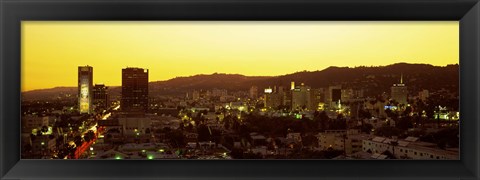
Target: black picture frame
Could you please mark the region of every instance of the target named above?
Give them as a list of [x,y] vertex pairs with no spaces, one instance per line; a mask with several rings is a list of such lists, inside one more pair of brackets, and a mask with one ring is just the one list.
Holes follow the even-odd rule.
[[[480,45],[480,5],[477,0],[137,0],[0,0],[0,59],[0,178],[5,179],[155,179],[163,178],[168,179],[454,179],[471,180],[480,178],[480,133],[479,119],[480,87],[479,81],[480,59],[479,51]],[[460,160],[432,161],[415,160],[401,161],[341,160],[199,160],[192,161],[184,160],[160,160],[156,161],[134,160],[113,161],[107,160],[20,160],[20,80],[21,54],[20,50],[21,30],[20,24],[22,20],[235,20],[239,21],[252,20],[285,20],[289,21],[306,20],[424,20],[455,20],[460,22],[460,98],[461,116],[460,131],[461,137]]]

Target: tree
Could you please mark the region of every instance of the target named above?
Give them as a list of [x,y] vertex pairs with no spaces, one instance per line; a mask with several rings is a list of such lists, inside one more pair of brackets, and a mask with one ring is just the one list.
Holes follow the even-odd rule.
[[105,137],[106,140],[111,140],[113,136],[111,134],[107,134]]
[[397,118],[396,112],[395,114],[390,108],[386,108],[388,109],[385,109],[385,113],[386,113],[388,117],[395,119]]
[[330,120],[328,116],[325,111],[323,111],[319,113],[315,116],[314,117],[314,121],[316,121],[317,122],[320,129],[322,130],[327,129],[327,125],[329,120]]
[[74,142],[77,147],[80,147],[81,146],[83,142],[82,141],[82,137],[78,135],[74,137]]
[[91,130],[88,131],[88,132],[84,134],[84,140],[87,142],[89,142],[95,138],[95,133]]
[[174,130],[176,131],[171,131],[165,135],[167,136],[167,137],[170,141],[171,145],[175,147],[175,148],[179,148],[184,147],[186,143],[185,142],[185,138],[182,131],[178,130]]
[[312,135],[308,135],[302,138],[302,142],[304,146],[314,146],[318,143],[318,139],[314,136]]
[[44,133],[48,132],[48,127],[46,126],[42,126],[41,131]]
[[398,142],[395,140],[396,141],[391,141],[390,144],[392,147],[392,152],[394,158],[395,156],[395,147],[398,146]]
[[388,150],[385,151],[381,154],[385,155],[390,159],[396,159],[396,158],[393,153]]
[[362,132],[366,133],[370,133],[373,128],[373,125],[368,123],[364,123],[360,128]]
[[224,128],[228,130],[229,129],[230,129],[231,120],[231,116],[229,115],[227,116],[223,119],[224,127]]
[[405,116],[409,116],[409,115],[412,111],[412,107],[411,106],[407,106],[404,111],[403,114]]
[[84,138],[85,142],[90,142],[91,141],[90,137],[86,134],[85,133]]
[[210,139],[210,132],[207,126],[206,126],[202,124],[198,126],[197,125],[198,141],[209,141]]
[[407,116],[408,117],[403,117],[397,120],[395,124],[396,127],[402,130],[406,130],[410,128],[413,128],[413,123],[412,118]]
[[372,116],[370,112],[363,109],[359,109],[359,118],[364,119],[370,119]]
[[35,141],[36,137],[36,135],[30,134],[30,137],[31,141]]
[[379,136],[388,137],[397,136],[401,135],[402,131],[402,130],[399,129],[394,127],[386,126],[382,126],[384,127],[377,128],[375,131],[375,135]]
[[64,136],[63,135],[59,135],[56,140],[56,146],[59,147],[62,143],[63,145],[64,140]]

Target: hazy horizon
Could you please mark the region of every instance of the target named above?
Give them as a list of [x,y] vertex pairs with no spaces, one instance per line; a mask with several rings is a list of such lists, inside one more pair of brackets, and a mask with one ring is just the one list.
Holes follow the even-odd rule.
[[[400,62],[392,64],[379,66],[357,66],[353,67],[343,66],[344,67],[336,66],[330,66],[324,69],[315,70],[311,71],[306,70],[293,72],[279,75],[274,75],[270,76],[264,75],[266,76],[252,76],[240,74],[230,73],[219,72],[215,72],[207,74],[195,74],[191,75],[174,77],[169,79],[163,80],[150,80],[149,83],[153,82],[168,81],[177,78],[185,78],[197,76],[202,75],[212,75],[216,74],[233,75],[239,75],[249,77],[275,77],[293,74],[301,72],[309,72],[322,71],[332,67],[343,68],[349,68],[370,67],[384,67],[392,65],[406,63],[404,64],[425,65],[430,65],[432,64],[422,63],[411,63]],[[35,89],[23,91],[23,88],[21,92],[27,92],[41,90],[45,90],[57,88],[73,88],[78,86],[66,86],[58,85],[60,86],[48,87],[39,89]],[[438,65],[433,65],[431,66],[438,67],[445,67],[451,65],[458,65],[458,63],[454,64]],[[105,84],[106,86],[111,87],[116,87],[121,86],[121,84],[117,85],[109,85]],[[95,67],[93,67],[94,71],[95,74]],[[102,84],[100,83],[93,83],[96,84]]]

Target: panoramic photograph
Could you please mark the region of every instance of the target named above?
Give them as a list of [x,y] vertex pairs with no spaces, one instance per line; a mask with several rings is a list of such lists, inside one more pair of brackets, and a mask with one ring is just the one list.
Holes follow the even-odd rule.
[[323,159],[346,160],[459,160],[460,141],[459,124],[461,120],[459,108],[459,21],[209,21],[21,21],[21,159],[148,160]]

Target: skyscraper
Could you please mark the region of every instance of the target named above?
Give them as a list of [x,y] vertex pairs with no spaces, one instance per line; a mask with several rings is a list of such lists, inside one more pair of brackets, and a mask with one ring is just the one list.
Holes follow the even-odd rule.
[[329,86],[328,88],[328,92],[326,94],[327,98],[326,98],[328,106],[332,108],[334,107],[338,107],[339,99],[341,102],[342,92],[342,86],[340,85],[337,85],[333,86]]
[[270,88],[265,89],[264,99],[264,103],[265,107],[270,108],[277,108],[282,105],[284,105],[284,99],[285,93],[284,95],[283,87],[279,87],[278,89],[278,91],[276,86],[275,85],[273,89],[269,87]]
[[322,88],[318,88],[320,89],[310,89],[310,105],[309,109],[312,110],[317,110],[321,102],[323,102],[322,99],[323,97],[324,99],[324,93]]
[[129,68],[122,69],[122,88],[121,107],[122,111],[127,111],[125,112],[134,111],[141,111],[146,112],[148,109],[148,69],[137,68],[133,68],[127,67]]
[[250,90],[249,91],[249,97],[252,99],[257,99],[258,97],[258,87],[256,86],[251,86]]
[[88,114],[92,112],[92,96],[93,76],[93,67],[86,65],[88,66],[79,66],[78,69],[78,104],[79,112],[82,113],[88,113]]
[[301,85],[292,90],[292,100],[291,98],[292,107],[291,105],[292,110],[296,109],[311,108],[310,88],[309,86],[305,86],[304,83],[301,83]]
[[95,109],[102,108],[100,109],[104,109],[108,108],[108,91],[107,93],[108,88],[103,84],[95,84],[93,88],[93,103],[95,107]]
[[408,94],[407,87],[403,82],[403,74],[402,74],[400,79],[400,83],[398,84],[393,84],[393,86],[391,88],[391,98],[400,104],[407,104],[407,98]]

